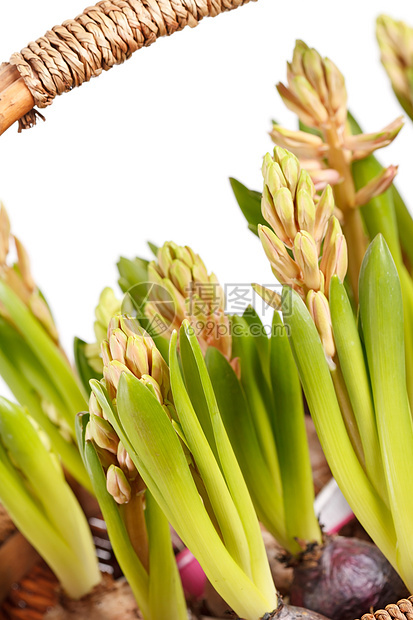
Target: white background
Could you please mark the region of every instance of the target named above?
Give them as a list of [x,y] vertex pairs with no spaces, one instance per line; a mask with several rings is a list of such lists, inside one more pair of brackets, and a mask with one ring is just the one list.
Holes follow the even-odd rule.
[[[227,14],[203,21],[195,30],[187,29],[137,52],[131,60],[57,100],[45,112],[48,121],[18,136],[15,126],[0,138],[0,195],[8,209],[14,230],[30,251],[34,275],[53,308],[66,348],[70,350],[74,334],[91,340],[94,307],[103,285],[116,285],[115,263],[120,255],[150,257],[144,241],[148,239],[160,245],[167,239],[192,246],[223,282],[272,282],[271,274],[257,239],[249,232],[232,195],[227,177],[234,176],[253,188],[261,189],[260,167],[263,154],[272,148],[268,133],[273,118],[295,129],[294,117],[286,111],[273,86],[285,77],[285,62],[291,58],[295,38],[300,38],[334,60],[346,77],[350,107],[366,131],[379,130],[401,113],[381,64],[374,35],[375,17],[382,11],[413,25],[413,10],[406,0],[379,1],[259,0]],[[50,28],[85,9],[85,0],[21,0],[5,3],[0,10],[0,60],[4,60]],[[413,192],[410,188],[412,169],[412,131],[410,120],[394,145],[381,153],[382,162],[400,164],[398,186],[413,205]]]

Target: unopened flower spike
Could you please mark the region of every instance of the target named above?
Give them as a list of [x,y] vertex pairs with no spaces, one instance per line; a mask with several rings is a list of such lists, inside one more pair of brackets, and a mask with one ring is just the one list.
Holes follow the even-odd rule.
[[[0,279],[8,285],[27,307],[48,333],[56,344],[59,339],[57,330],[49,308],[38,288],[31,273],[29,256],[20,240],[11,233],[10,222],[5,207],[1,203],[0,210]],[[10,258],[10,249],[14,246],[16,257],[15,263]],[[0,307],[0,314],[9,320],[12,318],[8,315],[4,308]]]
[[392,87],[401,105],[410,118],[413,118],[413,29],[402,21],[397,21],[386,15],[382,15],[377,18],[376,33],[381,53],[381,61],[391,81]]
[[[290,286],[299,293],[308,306],[319,333],[328,359],[332,358],[335,350],[328,305],[329,286],[333,276],[337,274],[342,281],[347,272],[347,245],[339,221],[334,215],[335,208],[333,194],[330,186],[325,187],[321,197],[316,195],[315,188],[308,173],[299,167],[296,157],[285,149],[275,148],[273,159],[267,154],[263,168],[264,185],[266,198],[262,203],[262,214],[269,224],[276,223],[272,230],[266,226],[258,225],[258,234],[274,274],[281,284]],[[278,307],[278,300],[274,300],[267,289],[254,285],[255,290],[273,307]],[[295,171],[295,176],[287,182],[281,168],[280,161],[287,170],[289,159],[292,163],[288,169]],[[274,193],[271,192],[267,182],[271,168],[281,183],[273,183]],[[283,179],[286,184],[279,188]]]
[[[316,135],[301,131],[290,131],[275,125],[271,133],[272,140],[281,147],[287,147],[299,157],[302,168],[306,169],[311,176],[317,191],[322,190],[329,184],[333,186],[337,209],[336,216],[340,213],[343,223],[343,230],[351,247],[349,270],[349,276],[354,297],[357,301],[359,271],[364,254],[367,248],[367,239],[360,214],[356,208],[367,204],[374,197],[384,192],[390,185],[397,171],[397,167],[391,166],[356,192],[351,163],[365,158],[378,149],[385,147],[393,141],[403,125],[403,118],[398,118],[378,132],[352,135],[350,123],[348,119],[347,95],[344,77],[334,63],[329,58],[323,58],[315,50],[310,48],[303,41],[298,41],[294,50],[292,63],[287,63],[287,85],[278,84],[278,91],[286,106],[295,112],[302,123],[308,127],[316,130]],[[270,204],[267,189],[266,204]]]
[[153,333],[169,338],[174,330],[179,330],[184,319],[188,319],[194,329],[203,352],[205,352],[208,346],[213,346],[220,350],[230,362],[232,345],[228,316],[225,313],[225,294],[215,275],[208,272],[201,258],[189,246],[180,246],[172,242],[167,242],[158,251],[157,258],[148,264],[148,300],[145,306],[145,314],[149,321]]

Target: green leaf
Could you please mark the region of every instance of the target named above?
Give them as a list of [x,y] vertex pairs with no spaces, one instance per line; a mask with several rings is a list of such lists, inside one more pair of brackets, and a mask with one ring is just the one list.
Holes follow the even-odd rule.
[[232,348],[232,354],[234,358],[239,358],[241,370],[241,382],[247,399],[259,442],[266,462],[277,490],[281,495],[281,480],[273,428],[269,409],[272,404],[272,392],[262,368],[259,346],[257,348],[257,341],[251,331],[247,321],[243,318],[236,315],[231,318]]
[[34,354],[49,372],[55,386],[66,403],[69,410],[73,410],[73,418],[70,422],[73,429],[75,414],[85,408],[86,400],[80,389],[69,365],[61,352],[42,327],[18,297],[4,282],[0,281],[0,300],[8,312],[13,318],[13,322],[17,330],[23,337]]
[[[249,555],[248,544],[241,520],[229,491],[222,473],[204,433],[184,384],[179,365],[177,354],[177,335],[175,331],[171,337],[170,352],[171,386],[175,405],[187,444],[203,481],[226,547],[230,553],[247,575],[251,577],[251,569]],[[186,339],[181,332],[181,347]],[[193,372],[199,375],[197,365]]]
[[413,246],[412,242],[413,236],[413,220],[410,212],[394,184],[393,184],[391,188],[394,206],[401,246],[410,263],[410,267],[413,266]]
[[150,556],[149,560],[150,568],[149,595],[151,615],[152,619],[164,618],[170,620],[187,620],[188,614],[180,577],[172,545],[170,529],[168,521],[150,492],[146,489],[145,496],[145,517],[148,531]]
[[[178,534],[200,563],[215,588],[227,602],[239,615],[247,620],[257,620],[269,609],[275,609],[273,599],[269,600],[261,593],[240,568],[227,551],[212,524],[201,500],[190,472],[182,447],[166,413],[152,393],[135,376],[123,374],[119,382],[117,401],[120,421],[124,427],[133,450],[130,455],[155,499]],[[146,472],[150,471],[152,476],[147,476],[139,467],[142,461]]]
[[193,351],[210,416],[220,465],[230,492],[243,524],[249,546],[253,581],[264,594],[270,599],[273,591],[273,584],[258,522],[249,493],[222,421],[218,406],[199,343],[193,329],[186,319],[181,326],[180,343],[187,338]]
[[392,564],[396,564],[396,540],[392,516],[363,471],[348,436],[337,400],[329,368],[320,339],[313,320],[303,301],[295,291],[286,286],[283,293],[284,321],[289,330],[289,340],[299,373],[303,388],[322,448],[334,477],[356,516]]
[[76,336],[74,339],[74,353],[76,368],[80,379],[83,385],[84,389],[87,394],[90,392],[90,388],[89,383],[91,379],[101,379],[102,375],[100,375],[91,367],[85,354],[85,347],[87,343]]
[[230,183],[235,197],[241,210],[247,221],[250,229],[254,234],[258,235],[258,224],[266,224],[261,212],[261,193],[253,190],[249,189],[236,179],[230,178]]
[[121,257],[118,262],[117,266],[120,277],[118,281],[121,290],[125,293],[133,286],[140,283],[145,283],[148,279],[147,270],[149,262],[147,260],[137,257],[131,260],[124,257]]
[[314,489],[305,422],[302,392],[299,377],[289,344],[287,332],[279,315],[276,311],[273,318],[272,331],[270,342],[270,365],[271,379],[275,408],[273,423],[282,482],[285,516],[288,538],[288,550],[292,553],[299,553],[302,549],[296,539],[321,542],[321,531],[314,510]]
[[76,430],[79,446],[97,498],[107,527],[109,537],[116,557],[123,572],[126,577],[145,619],[146,620],[156,620],[149,614],[149,582],[148,575],[133,548],[124,522],[119,511],[119,506],[106,489],[106,477],[92,442],[86,440],[86,429],[89,418],[89,414],[84,413],[77,416],[76,421]]
[[413,425],[407,396],[404,345],[403,309],[401,288],[397,270],[389,250],[382,236],[378,236],[371,244],[364,259],[360,276],[360,312],[370,373],[379,436],[391,508],[397,536],[397,567],[407,586],[413,589],[413,542],[410,516],[413,512],[413,499],[410,489],[410,473],[413,469]]
[[220,351],[213,347],[209,347],[206,353],[205,360],[223,422],[250,493],[258,518],[264,525],[285,548],[289,545],[286,534],[283,498],[278,492],[262,454],[247,402],[239,381],[232,367]]
[[388,499],[385,485],[383,465],[381,459],[375,415],[370,386],[368,371],[365,364],[364,355],[358,332],[357,325],[344,286],[337,276],[333,276],[330,287],[330,306],[333,330],[336,347],[341,369],[360,434],[366,465],[366,473],[376,490],[388,505]]

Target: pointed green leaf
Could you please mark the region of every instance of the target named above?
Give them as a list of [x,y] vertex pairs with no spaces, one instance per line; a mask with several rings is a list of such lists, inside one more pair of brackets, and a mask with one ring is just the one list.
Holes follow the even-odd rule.
[[380,234],[370,245],[363,262],[360,277],[360,311],[369,367],[379,435],[391,508],[397,536],[397,566],[402,577],[408,587],[413,589],[413,544],[411,523],[409,517],[413,512],[413,499],[410,489],[410,473],[413,469],[413,424],[407,395],[404,349],[403,307],[400,283],[395,264],[383,238]]
[[236,199],[240,208],[248,223],[250,229],[254,234],[258,235],[258,224],[266,224],[261,212],[261,193],[249,189],[236,179],[230,178],[230,183]]

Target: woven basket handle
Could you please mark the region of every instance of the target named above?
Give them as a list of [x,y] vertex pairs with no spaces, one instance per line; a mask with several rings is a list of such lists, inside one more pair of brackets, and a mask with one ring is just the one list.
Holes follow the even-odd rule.
[[158,37],[170,35],[186,26],[195,27],[204,17],[213,16],[245,4],[251,0],[104,0],[86,10],[77,17],[51,29],[44,36],[31,43],[19,53],[12,54],[9,63],[4,63],[0,69],[0,135],[18,120],[19,130],[33,126],[37,116],[43,117],[34,107],[43,108],[51,104],[56,96],[69,91],[130,57],[134,51],[152,44]]

